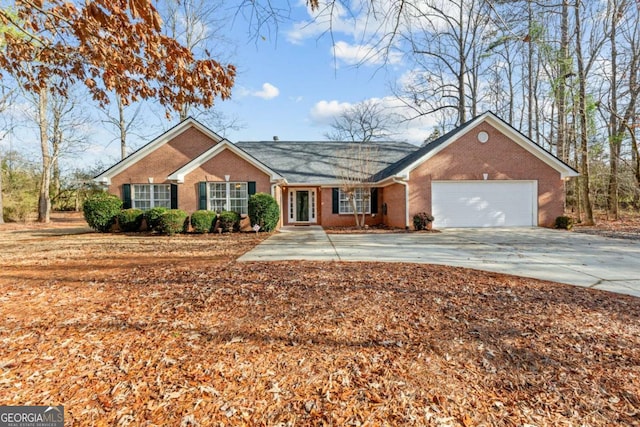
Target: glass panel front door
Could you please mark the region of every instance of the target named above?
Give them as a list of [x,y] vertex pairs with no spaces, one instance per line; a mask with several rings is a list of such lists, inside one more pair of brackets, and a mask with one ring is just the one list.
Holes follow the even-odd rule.
[[302,191],[298,190],[300,191],[296,191],[296,222],[309,222],[309,191]]

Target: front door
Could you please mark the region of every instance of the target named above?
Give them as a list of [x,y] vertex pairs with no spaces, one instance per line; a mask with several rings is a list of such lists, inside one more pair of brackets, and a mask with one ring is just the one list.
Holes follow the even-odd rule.
[[309,191],[305,190],[296,191],[296,222],[309,222]]
[[316,223],[316,189],[292,189],[289,193],[289,222],[294,223]]

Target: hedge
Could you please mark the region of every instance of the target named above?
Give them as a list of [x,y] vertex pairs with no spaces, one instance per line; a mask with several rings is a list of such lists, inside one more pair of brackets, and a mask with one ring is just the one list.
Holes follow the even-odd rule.
[[88,225],[95,230],[99,232],[109,232],[116,221],[118,215],[122,208],[122,200],[114,195],[106,193],[98,193],[86,199],[83,205],[83,215]]
[[227,232],[238,231],[240,227],[240,216],[238,213],[230,211],[223,211],[218,215],[219,223],[219,227],[222,228],[222,231]]
[[248,203],[248,212],[252,225],[259,225],[261,230],[269,232],[274,230],[278,223],[280,215],[280,210],[275,198],[268,194],[264,193],[256,193],[249,198]]
[[145,212],[144,217],[146,221],[147,229],[150,231],[159,231],[161,215],[168,211],[168,208],[164,207],[155,207]]
[[135,208],[131,208],[120,211],[117,216],[119,228],[123,231],[128,232],[132,232],[139,231],[144,217],[144,211]]
[[164,234],[171,235],[184,232],[186,228],[188,218],[188,214],[182,210],[176,209],[170,209],[163,213],[160,217],[159,231]]
[[217,216],[216,212],[212,211],[204,210],[199,210],[192,213],[190,220],[190,222],[194,232],[199,233],[207,233],[211,231],[215,223]]

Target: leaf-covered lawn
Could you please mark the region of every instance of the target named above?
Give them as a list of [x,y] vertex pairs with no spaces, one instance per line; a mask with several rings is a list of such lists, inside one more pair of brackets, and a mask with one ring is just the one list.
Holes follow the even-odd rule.
[[263,239],[252,234],[168,237],[85,234],[71,237],[36,232],[0,233],[0,402],[4,405],[33,404],[64,404],[67,425],[263,425],[267,426],[346,425],[523,426],[640,425],[640,299],[533,280],[457,268],[404,264],[291,262],[273,263],[236,263],[235,258]]

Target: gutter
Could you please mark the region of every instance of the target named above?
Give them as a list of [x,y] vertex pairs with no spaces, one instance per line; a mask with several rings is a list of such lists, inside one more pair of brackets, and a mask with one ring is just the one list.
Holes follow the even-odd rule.
[[408,182],[406,182],[405,178],[399,177],[395,177],[395,176],[392,178],[394,183],[400,184],[404,186],[405,188],[405,228],[408,229],[410,228],[409,217],[409,189]]

